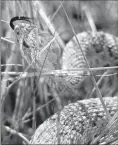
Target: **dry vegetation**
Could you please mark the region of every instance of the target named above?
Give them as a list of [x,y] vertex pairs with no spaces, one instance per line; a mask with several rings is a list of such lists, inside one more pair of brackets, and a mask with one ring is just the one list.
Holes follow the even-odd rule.
[[[40,24],[44,24],[43,19],[39,15],[38,10],[36,12],[32,1],[1,1],[1,11],[2,17],[1,28],[1,38],[2,36],[1,45],[1,69],[2,73],[1,77],[2,83],[1,87],[2,93],[1,92],[2,113],[2,130],[1,128],[2,136],[2,143],[5,144],[9,143],[14,144],[23,144],[23,141],[28,142],[36,127],[39,125],[56,111],[55,102],[54,98],[49,90],[49,86],[45,82],[43,77],[40,78],[32,76],[33,77],[22,77],[23,72],[25,72],[28,65],[24,59],[21,55],[19,48],[14,42],[14,34],[9,25],[10,19],[15,16],[26,16],[35,18],[34,22],[38,25]],[[84,11],[83,12],[83,7],[90,11],[96,27],[98,31],[101,30],[118,36],[118,1],[66,1],[63,5],[69,18],[71,21],[76,34],[83,31],[92,30],[88,19]],[[47,15],[50,19],[55,14],[52,21],[56,30],[60,34],[62,45],[62,47],[72,38],[73,34],[72,29],[69,24],[68,20],[65,14],[60,5],[60,1],[40,1],[39,4],[41,8],[45,9]],[[104,96],[118,96],[118,74],[106,77],[102,80],[99,87],[102,95]],[[86,98],[86,97],[90,96],[93,86],[89,76],[82,82],[81,86],[78,87],[79,93],[73,101]],[[69,98],[68,94],[63,94],[65,100]],[[101,77],[96,77],[97,82]],[[94,93],[92,97],[96,97],[96,93]],[[43,28],[47,29],[46,23]],[[32,69],[29,69],[28,72],[32,72]]]

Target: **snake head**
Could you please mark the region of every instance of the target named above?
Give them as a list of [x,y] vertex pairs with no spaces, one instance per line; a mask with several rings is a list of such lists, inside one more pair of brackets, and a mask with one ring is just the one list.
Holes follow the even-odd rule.
[[[10,21],[10,27],[14,30],[16,38],[19,43],[22,42],[23,39],[26,31],[26,28],[30,27],[31,20],[30,22],[30,19],[32,18],[24,17],[25,16],[20,17],[16,16],[17,17],[13,17]],[[22,22],[19,22],[20,21]]]

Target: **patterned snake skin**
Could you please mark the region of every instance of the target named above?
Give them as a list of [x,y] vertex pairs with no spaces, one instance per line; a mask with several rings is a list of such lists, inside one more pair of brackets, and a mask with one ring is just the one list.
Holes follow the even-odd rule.
[[[23,17],[22,19],[18,17],[14,17],[16,18],[12,18],[10,22],[11,26],[15,33],[15,35],[17,42],[21,44],[20,48],[22,55],[28,63],[29,64],[34,68],[36,68],[39,72],[43,70],[44,71],[49,70],[53,70],[58,69],[56,66],[56,65],[58,62],[60,54],[60,49],[58,43],[57,44],[55,40],[53,40],[53,37],[49,32],[41,31],[39,27],[35,25],[31,24],[23,23],[17,23],[19,24],[14,26],[12,20],[16,19],[21,20],[24,18],[27,23],[27,19]],[[31,21],[29,20],[28,20],[29,22]]]
[[[92,144],[96,143],[98,144],[105,143],[109,143],[109,138],[111,137],[107,131],[108,135],[103,135],[101,141],[100,139],[93,143],[93,140],[100,135],[103,130],[107,124],[108,123],[108,119],[107,119],[100,101],[98,98],[94,98],[96,99],[91,99],[80,101],[75,102],[77,103],[72,103],[67,106],[61,111],[60,116],[60,124],[57,124],[58,120],[58,115],[56,114],[47,120],[41,125],[38,128],[34,134],[32,138],[30,143],[33,144],[59,144],[57,143],[64,144],[88,144],[92,143]],[[95,36],[96,37],[93,37],[91,32],[84,32],[77,35],[77,36],[83,51],[87,58],[91,67],[94,67],[97,61],[98,66],[117,66],[118,64],[118,38],[106,33],[102,32],[97,32]],[[78,48],[77,41],[76,43],[75,38],[74,38],[66,45],[62,58],[62,69],[75,68],[85,68],[86,64],[81,51]],[[118,97],[106,97],[105,96],[104,101],[111,115],[112,117],[118,109]],[[83,77],[84,71],[82,71],[77,73],[72,77],[66,76],[64,79],[75,85],[77,83],[82,81]],[[118,117],[116,123],[115,125],[117,134],[118,134]],[[114,144],[118,143],[118,137],[117,135],[117,140]],[[58,126],[60,126],[59,133],[58,132]],[[92,61],[93,57],[96,62]],[[117,115],[118,116],[118,112]]]
[[[114,36],[107,33],[101,32],[97,32],[95,36],[92,36],[92,32],[82,32],[84,33],[77,34],[76,38],[77,36],[79,43],[85,55],[86,56],[90,66],[93,67],[100,67],[109,66],[113,66],[118,65],[118,38]],[[63,53],[62,60],[63,61],[62,65],[62,69],[71,69],[83,68],[87,68],[87,66],[81,51],[79,48],[76,40],[75,37],[67,44]],[[67,81],[71,80],[71,83],[74,84],[78,83],[79,81],[80,83],[83,78],[83,74],[84,75],[87,73],[84,71],[79,71],[77,76],[77,72],[72,78],[72,79],[67,76],[66,79]]]
[[[72,103],[67,106],[65,106],[60,115],[60,123],[61,124],[57,125],[58,117],[58,115],[56,114],[51,117],[44,122],[44,123],[40,125],[32,137],[31,141],[29,142],[32,144],[58,144],[57,130],[59,125],[60,125],[59,135],[60,137],[60,144],[86,144],[91,143],[92,140],[101,133],[101,132],[107,124],[108,122],[108,120],[105,115],[104,110],[99,99],[97,98],[93,99],[91,99],[80,101],[75,102],[77,103]],[[111,99],[111,97],[108,97],[104,98],[105,103],[111,115],[113,116],[118,109],[118,97],[115,97]],[[116,130],[118,134],[118,118],[117,119]],[[101,142],[100,139],[98,143],[103,142],[104,142],[104,138]],[[109,138],[110,137],[106,135],[107,138]],[[107,141],[108,139],[106,139],[106,143]],[[118,116],[118,112],[117,115]]]
[[[31,141],[32,144],[56,144],[60,142],[62,144],[87,144],[91,142],[94,138],[100,134],[100,128],[103,129],[106,125],[109,122],[104,113],[104,110],[98,98],[92,99],[80,101],[70,104],[63,109],[60,114],[60,122],[57,126],[58,119],[58,115],[56,114],[47,120],[41,125],[39,127],[34,134]],[[61,54],[59,46],[56,41],[51,42],[51,47],[47,46],[46,50],[44,48],[53,38],[49,33],[45,33],[41,32],[36,26],[31,26],[27,24],[20,23],[14,27],[11,25],[15,32],[16,38],[18,42],[22,44],[21,50],[23,55],[29,64],[33,64],[31,65],[41,71],[42,66],[49,48],[50,49],[49,53],[45,62],[44,70],[53,70],[58,69],[57,64]],[[118,66],[118,37],[112,35],[107,33],[101,32],[97,32],[94,37],[91,32],[84,32],[77,35],[77,38],[82,49],[91,67]],[[61,70],[70,69],[87,68],[86,62],[78,45],[74,37],[66,46],[63,51],[62,58],[60,66]],[[68,75],[61,75],[61,79],[75,88],[84,79],[84,75],[89,73],[86,71],[78,71],[74,72],[68,72]],[[117,97],[106,97],[104,100],[107,107],[109,111],[112,116],[114,115],[117,109]],[[118,123],[116,123],[116,133],[118,129]],[[58,125],[60,126],[59,133],[58,131]],[[99,143],[104,141],[103,140],[99,140]],[[105,142],[108,142],[107,137]],[[63,83],[61,87],[63,89]]]

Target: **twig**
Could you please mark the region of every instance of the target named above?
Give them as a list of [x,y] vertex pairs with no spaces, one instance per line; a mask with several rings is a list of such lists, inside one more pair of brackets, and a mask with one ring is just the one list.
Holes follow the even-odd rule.
[[[59,70],[55,70],[51,71],[51,70],[47,72],[42,72],[41,76],[42,74],[42,76],[51,75],[57,75],[58,76],[62,74],[65,75],[69,75],[69,73],[76,73],[80,71],[88,71],[88,69],[86,68],[79,68],[77,69],[73,69]],[[35,76],[34,73],[30,72],[32,73],[26,72],[13,72],[7,71],[9,72],[1,72],[2,75],[6,74],[13,75],[17,75],[15,76],[22,75],[19,77],[25,77],[38,76],[39,74],[39,72],[35,72]],[[107,69],[111,70],[114,69],[118,69],[118,66],[114,66],[112,67],[99,67],[95,68],[97,67],[92,68],[88,68],[92,71],[107,70]],[[115,74],[109,74],[111,75],[115,75],[118,73],[113,73]],[[89,76],[87,74],[84,76]],[[102,76],[100,75],[95,75],[98,76]],[[108,75],[103,75],[106,76],[110,76]]]
[[[104,75],[108,74],[108,71],[106,71],[101,77],[98,81],[97,83],[98,87],[101,82],[104,76]],[[94,87],[88,98],[91,98],[93,94],[95,91],[95,87]]]
[[56,31],[49,18],[46,16],[44,8],[41,2],[39,1],[34,1],[32,2],[35,8],[35,10],[37,10],[38,11],[40,15],[43,19],[47,25],[49,29],[54,36],[56,36],[56,39],[62,49],[64,49],[65,45],[59,35]]
[[90,12],[87,7],[84,6],[82,10],[83,10],[88,20],[89,24],[91,28],[92,34],[92,36],[95,36],[97,31],[93,18]]
[[3,127],[9,132],[13,134],[17,135],[21,138],[27,143],[25,144],[29,144],[30,143],[28,139],[21,133],[16,131],[15,130],[10,128],[11,127],[5,126]]
[[96,81],[92,72],[90,69],[90,66],[84,53],[82,49],[78,39],[77,38],[75,31],[69,18],[67,14],[63,5],[62,6],[62,7],[67,18],[71,27],[76,40],[79,47],[81,51],[87,65],[89,71],[91,75],[91,78],[96,89],[97,93],[98,96],[103,106],[108,119],[112,118],[111,117],[111,116],[108,111],[105,105],[100,91],[97,85]]
[[7,39],[3,37],[1,37],[1,40],[3,40],[13,44],[15,44],[15,42],[11,40]]

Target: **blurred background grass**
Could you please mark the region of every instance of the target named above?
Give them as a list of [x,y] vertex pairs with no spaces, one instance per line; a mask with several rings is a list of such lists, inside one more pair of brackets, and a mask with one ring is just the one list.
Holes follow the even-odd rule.
[[[55,103],[53,100],[50,104],[46,104],[54,98],[49,91],[47,84],[44,83],[44,78],[41,78],[39,82],[34,87],[34,77],[30,78],[21,79],[15,83],[10,88],[9,86],[13,83],[13,79],[17,76],[11,75],[2,75],[2,99],[3,97],[2,106],[2,143],[6,144],[8,143],[15,144],[22,143],[22,139],[17,135],[10,132],[4,126],[8,126],[13,129],[14,129],[18,132],[21,132],[26,138],[30,139],[31,135],[32,135],[36,125],[37,126],[39,125],[51,115],[55,112]],[[118,1],[66,1],[64,4],[65,9],[71,21],[77,34],[83,31],[91,30],[90,26],[86,17],[81,8],[86,7],[90,12],[92,16],[97,29],[99,31],[101,30],[118,36]],[[15,16],[22,16],[35,17],[37,22],[40,23],[38,14],[35,11],[31,1],[1,1],[1,12],[2,20],[7,22],[1,22],[1,36],[10,40],[14,40],[14,36],[13,32],[10,27],[9,24],[10,19]],[[1,65],[2,63],[1,70],[3,72],[24,72],[26,64],[19,50],[19,47],[14,44],[10,43],[7,41],[1,40]],[[72,30],[64,13],[61,9],[56,15],[52,22],[57,31],[64,42],[66,44],[73,36]],[[113,96],[118,95],[118,76],[111,76],[109,77],[105,77],[102,81],[100,86],[100,90],[103,96]],[[88,76],[78,89],[79,94],[74,101],[79,99],[83,99],[90,94],[93,87],[92,81],[91,83],[90,78]],[[40,1],[44,7],[46,11],[47,16],[51,17],[59,7],[60,3],[59,1]],[[33,115],[33,108],[39,109],[36,113],[36,118],[32,119]],[[67,94],[65,98],[72,97]],[[96,97],[96,94],[94,93],[93,97]],[[33,89],[37,87],[36,91]],[[11,63],[13,65],[7,65]],[[96,77],[96,80],[100,79]]]

